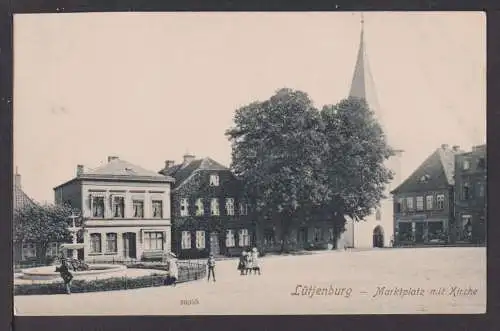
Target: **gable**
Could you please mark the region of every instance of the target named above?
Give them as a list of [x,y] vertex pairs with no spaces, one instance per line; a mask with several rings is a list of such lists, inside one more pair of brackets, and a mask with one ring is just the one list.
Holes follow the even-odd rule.
[[413,192],[428,191],[445,188],[450,185],[453,185],[453,161],[448,152],[444,150],[444,154],[440,149],[438,149],[433,153],[400,185],[390,193]]

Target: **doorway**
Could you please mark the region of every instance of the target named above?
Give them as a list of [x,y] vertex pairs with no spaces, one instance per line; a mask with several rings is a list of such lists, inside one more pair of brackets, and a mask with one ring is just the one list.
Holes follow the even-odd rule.
[[129,258],[136,259],[136,233],[128,232],[127,233],[123,233],[123,255],[125,258]]
[[373,247],[383,248],[384,246],[384,235],[383,228],[380,226],[376,226],[374,230],[373,231]]
[[212,253],[214,255],[219,255],[220,253],[219,237],[217,232],[211,232],[210,235],[210,253]]

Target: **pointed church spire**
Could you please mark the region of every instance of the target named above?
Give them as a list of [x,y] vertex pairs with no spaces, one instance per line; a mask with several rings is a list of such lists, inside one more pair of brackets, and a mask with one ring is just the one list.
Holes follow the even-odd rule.
[[361,27],[359,47],[357,57],[354,73],[349,94],[350,97],[356,97],[364,99],[368,102],[367,98],[366,81],[368,72],[367,74],[366,70],[368,69],[366,63],[365,45],[364,36],[364,17],[361,12]]

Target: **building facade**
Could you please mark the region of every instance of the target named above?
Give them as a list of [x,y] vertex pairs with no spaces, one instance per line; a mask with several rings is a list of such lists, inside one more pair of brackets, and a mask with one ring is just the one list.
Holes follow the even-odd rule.
[[83,165],[78,165],[76,177],[69,181],[54,188],[56,204],[69,203],[72,207],[80,210],[84,221],[83,241],[85,245],[82,256],[84,260],[91,262],[104,262],[114,260],[139,260],[158,259],[171,250],[170,192],[174,179],[140,167],[115,157],[108,157],[108,163],[90,171],[84,171]]
[[249,205],[242,199],[240,183],[228,168],[207,157],[198,159],[192,155],[184,155],[183,163],[177,164],[173,161],[166,161],[164,169],[160,170],[161,174],[175,178],[175,185],[172,191],[172,218],[173,222],[172,249],[180,258],[196,258],[205,257],[212,253],[216,255],[239,255],[243,249],[248,249],[255,244],[255,225],[249,214]]
[[481,244],[486,242],[486,227],[487,189],[486,145],[473,146],[472,151],[456,155],[455,160],[455,221],[454,233],[456,242],[464,242]]
[[450,242],[450,227],[453,223],[454,217],[454,185],[455,155],[461,152],[458,146],[450,147],[444,143],[440,148],[436,149],[403,183],[391,192],[393,196],[395,245],[442,244]]
[[[15,266],[22,263],[34,263],[39,262],[40,258],[38,254],[39,249],[37,244],[32,242],[25,242],[13,241],[13,261]],[[13,209],[14,213],[18,210],[26,206],[33,205],[35,202],[23,191],[21,181],[21,176],[16,169],[14,176],[13,185]],[[47,254],[51,255],[55,251],[49,248]]]

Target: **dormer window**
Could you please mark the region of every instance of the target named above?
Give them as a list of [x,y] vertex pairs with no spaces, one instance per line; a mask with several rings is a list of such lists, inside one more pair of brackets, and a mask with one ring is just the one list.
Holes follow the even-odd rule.
[[211,174],[210,177],[210,186],[219,186],[219,176],[216,174]]
[[189,199],[183,198],[180,203],[180,216],[182,216],[184,217],[189,215],[188,209],[189,205],[188,200]]
[[420,182],[423,183],[425,183],[429,181],[430,177],[430,175],[426,174],[427,175],[423,175],[420,179]]

